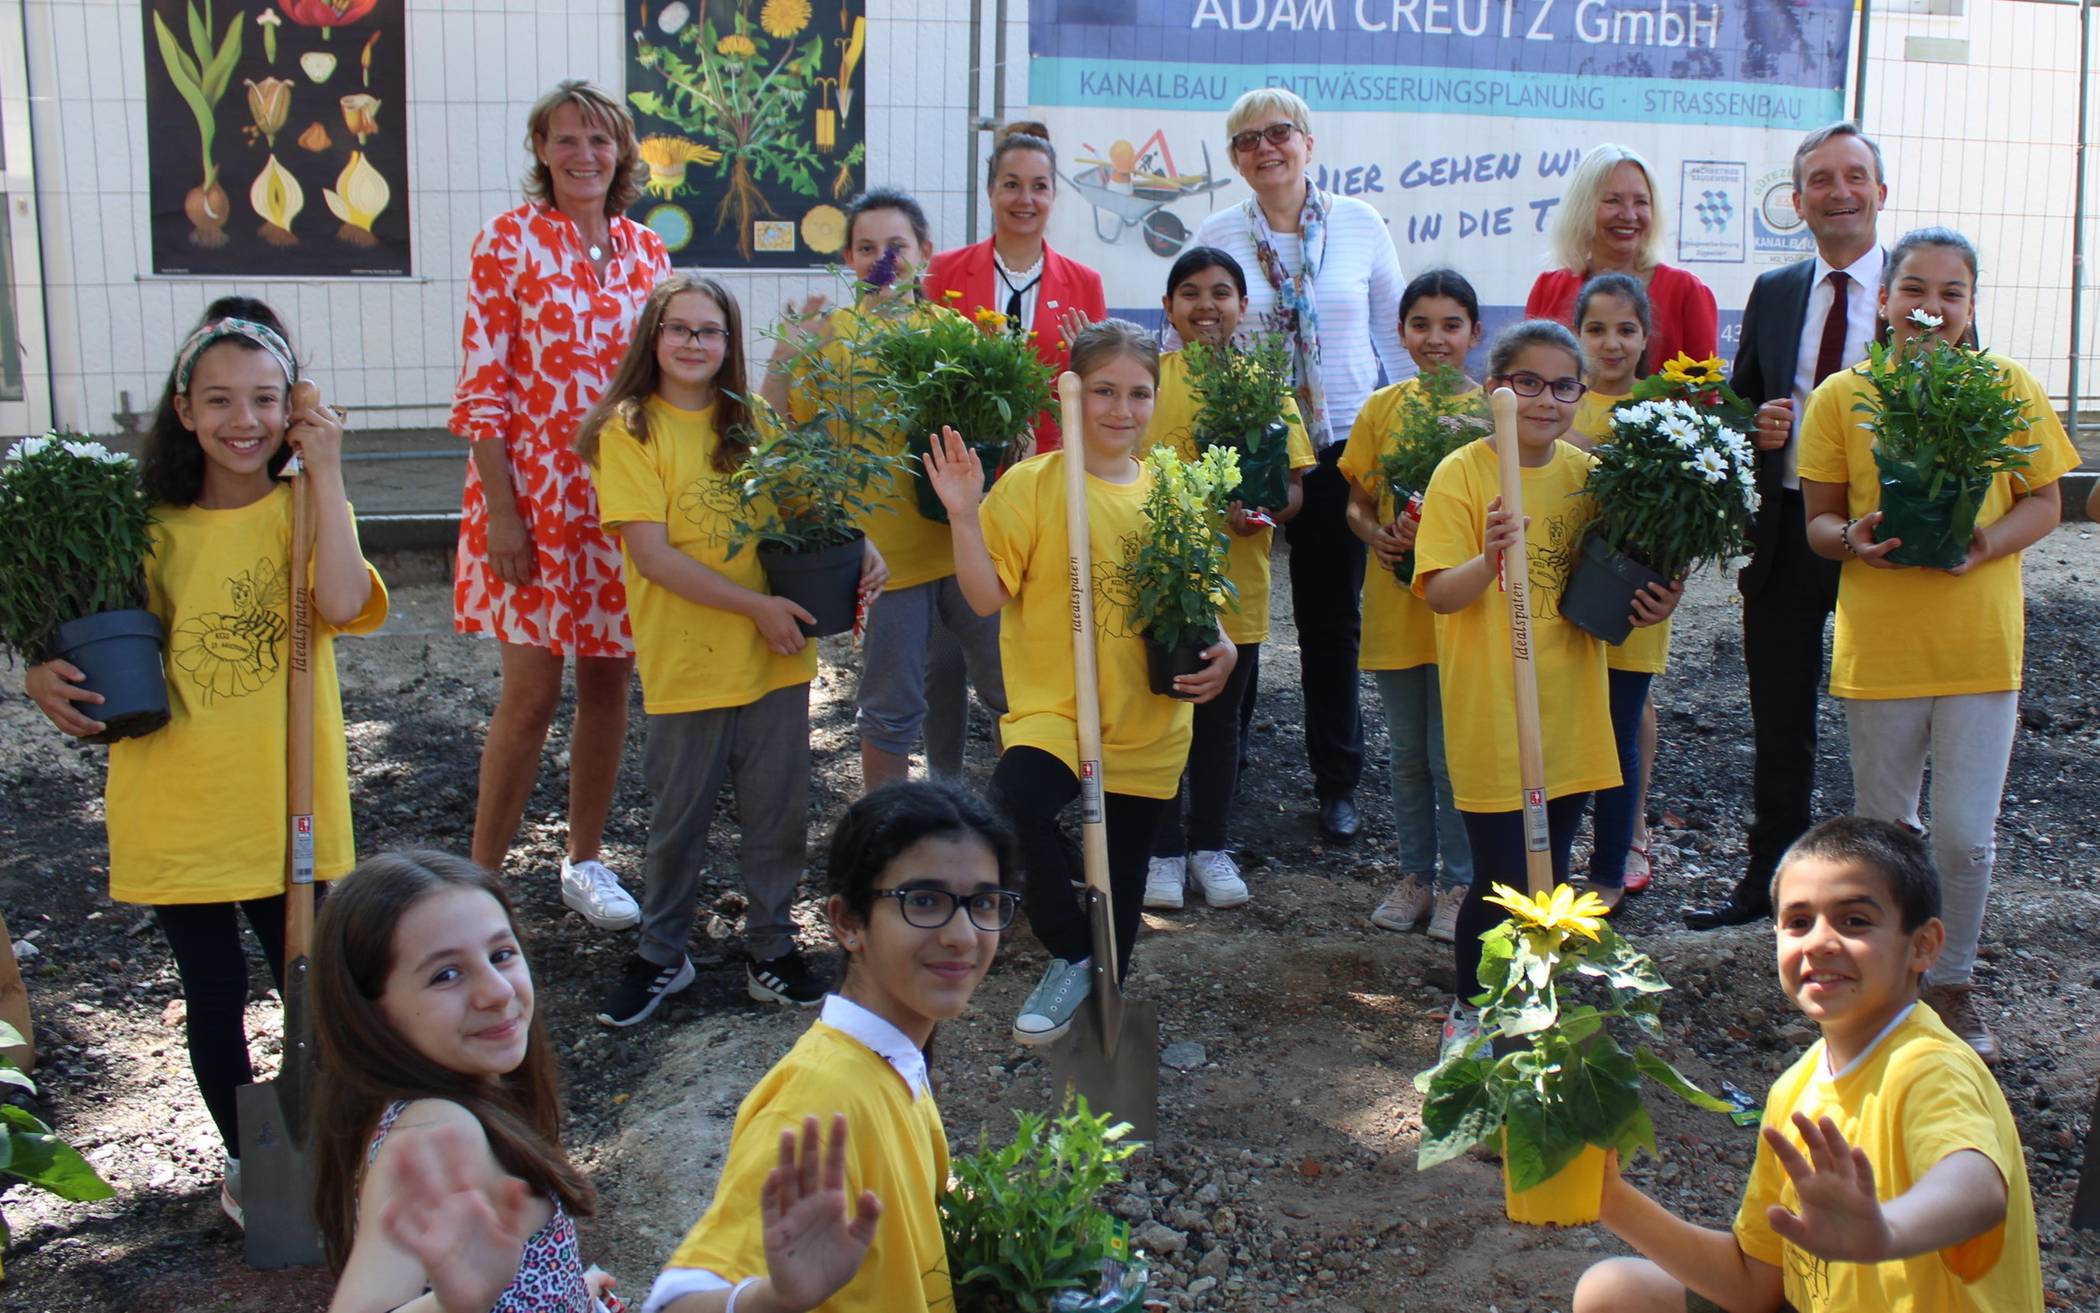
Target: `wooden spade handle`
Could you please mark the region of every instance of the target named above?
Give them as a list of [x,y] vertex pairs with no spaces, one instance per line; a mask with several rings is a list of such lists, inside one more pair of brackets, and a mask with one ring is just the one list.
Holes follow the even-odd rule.
[[1527,549],[1515,394],[1506,387],[1496,389],[1489,401],[1494,420],[1502,508],[1516,520],[1516,542],[1503,553],[1501,572],[1508,606],[1526,858],[1527,887],[1533,896],[1551,889],[1553,882],[1538,694],[1533,659]]
[[1086,494],[1080,377],[1067,371],[1058,380],[1063,436],[1060,459],[1064,462],[1075,691],[1084,874],[1086,885],[1112,907],[1106,835],[1098,679],[1091,573],[1090,531]]
[[309,571],[315,536],[311,479],[294,464],[292,483],[291,566],[287,585],[290,602],[290,646],[287,719],[287,789],[288,819],[286,877],[287,906],[286,959],[287,963],[309,955],[312,941],[315,834],[313,787],[314,764],[313,613]]

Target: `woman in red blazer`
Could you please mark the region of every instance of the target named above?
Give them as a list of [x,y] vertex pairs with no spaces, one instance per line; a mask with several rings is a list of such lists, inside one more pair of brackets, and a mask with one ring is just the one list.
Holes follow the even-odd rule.
[[[1043,237],[1056,195],[1055,153],[1042,123],[1024,122],[1009,125],[998,138],[987,164],[989,201],[996,228],[991,239],[935,255],[922,280],[927,296],[939,304],[950,290],[961,294],[956,308],[967,314],[986,307],[1006,313],[1035,331],[1038,355],[1056,371],[1067,369],[1069,337],[1082,326],[1107,317],[1103,287],[1099,272],[1052,251]],[[1046,411],[1036,425],[1036,452],[1056,450],[1061,437],[1053,415]]]

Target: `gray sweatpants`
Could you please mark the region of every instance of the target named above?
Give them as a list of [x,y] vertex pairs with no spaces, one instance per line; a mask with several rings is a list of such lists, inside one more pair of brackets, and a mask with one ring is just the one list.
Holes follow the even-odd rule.
[[793,947],[791,906],[805,864],[809,773],[808,683],[798,683],[774,691],[745,706],[646,717],[645,780],[653,801],[645,859],[640,956],[665,967],[681,961],[694,923],[707,834],[723,784],[733,781],[741,836],[739,856],[742,885],[747,899],[745,944],[752,957],[762,961],[781,956]]

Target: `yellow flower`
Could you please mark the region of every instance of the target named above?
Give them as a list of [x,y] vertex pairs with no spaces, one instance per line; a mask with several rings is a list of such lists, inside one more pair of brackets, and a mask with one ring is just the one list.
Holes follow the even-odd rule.
[[705,165],[716,163],[722,158],[721,152],[680,137],[658,135],[644,138],[639,142],[639,154],[647,165],[649,176],[645,184],[646,192],[667,199],[684,189],[688,165],[694,163]]
[[324,190],[324,199],[331,211],[348,226],[369,233],[376,218],[391,201],[390,189],[382,174],[370,164],[362,152],[353,151],[333,190]]
[[744,59],[754,57],[757,53],[756,44],[746,35],[739,32],[733,32],[720,38],[716,48],[718,54],[731,59]]
[[1578,895],[1571,885],[1562,884],[1533,898],[1506,885],[1497,883],[1487,901],[1508,909],[1525,930],[1546,930],[1578,933],[1592,940],[1599,939],[1598,931],[1610,909],[1596,893],[1586,890]]
[[1716,356],[1701,360],[1694,360],[1685,353],[1681,352],[1664,365],[1662,372],[1664,377],[1671,382],[1693,387],[1709,387],[1722,383],[1725,377],[1721,360]]
[[943,300],[951,302],[960,301],[964,295],[959,289],[949,289],[943,293]]
[[981,330],[989,334],[1003,333],[1007,325],[1007,315],[989,307],[983,307],[974,313],[973,322]]
[[789,38],[800,32],[810,21],[812,10],[809,0],[766,0],[760,14],[760,24],[767,33],[776,38]]

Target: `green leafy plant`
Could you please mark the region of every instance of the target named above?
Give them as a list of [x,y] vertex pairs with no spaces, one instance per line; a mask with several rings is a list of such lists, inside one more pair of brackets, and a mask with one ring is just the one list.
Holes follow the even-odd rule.
[[19,441],[0,465],[0,649],[32,662],[42,660],[55,631],[64,623],[98,613],[139,608],[145,605],[144,561],[151,548],[152,508],[133,460],[75,435],[54,434]]
[[1627,400],[1633,403],[1645,401],[1681,400],[1713,416],[1730,429],[1748,436],[1755,428],[1754,409],[1728,385],[1719,356],[1694,361],[1687,353],[1680,352],[1653,374],[1635,383]]
[[1682,579],[1697,563],[1724,561],[1741,554],[1748,546],[1751,520],[1759,505],[1754,449],[1748,440],[1713,410],[1687,398],[1621,402],[1610,414],[1611,440],[1599,446],[1584,488],[1599,508],[1592,529],[1610,549],[1632,556],[1668,580]]
[[[1453,451],[1494,431],[1481,394],[1470,387],[1463,373],[1451,365],[1440,365],[1421,375],[1419,385],[1405,395],[1394,416],[1394,426],[1384,440],[1379,461],[1381,473],[1391,493],[1395,516],[1426,489],[1437,466]],[[1392,568],[1401,584],[1411,584],[1415,568],[1415,554],[1410,548]]]
[[[752,257],[753,217],[776,214],[757,183],[768,176],[802,196],[817,197],[822,163],[805,137],[805,107],[825,60],[825,37],[807,29],[809,10],[805,5],[755,29],[740,8],[729,31],[721,31],[711,18],[686,27],[666,43],[652,43],[642,31],[635,34],[637,65],[664,78],[665,92],[633,91],[628,97],[639,111],[680,127],[720,152],[720,158],[707,163],[728,179],[715,213],[715,232],[734,221],[741,256]],[[840,174],[850,192],[851,169],[864,159],[865,144],[856,144],[841,161]]]
[[939,1199],[942,1228],[958,1313],[1050,1313],[1063,1292],[1094,1293],[1108,1279],[1143,1291],[1143,1270],[1127,1271],[1127,1242],[1114,1217],[1098,1204],[1102,1192],[1123,1179],[1122,1165],[1140,1146],[1127,1139],[1131,1126],[1092,1112],[1082,1097],[1074,1110],[1070,1097],[1057,1118],[1017,1110],[1016,1138],[1003,1148],[992,1149],[981,1134],[977,1151],[952,1161],[955,1185]]
[[876,363],[876,391],[890,417],[919,453],[925,450],[927,435],[948,424],[981,453],[1012,459],[1024,453],[1033,424],[1052,402],[1052,369],[1038,357],[1029,338],[999,312],[986,307],[967,320],[957,313],[892,317],[866,341],[866,351]]
[[[1476,1144],[1501,1137],[1511,1186],[1522,1191],[1548,1182],[1590,1145],[1628,1155],[1638,1148],[1656,1151],[1654,1126],[1640,1095],[1644,1076],[1702,1109],[1727,1113],[1731,1105],[1704,1092],[1642,1042],[1628,1053],[1606,1028],[1611,1021],[1628,1023],[1650,1039],[1661,1039],[1660,996],[1669,989],[1650,958],[1612,930],[1598,895],[1561,885],[1533,899],[1499,883],[1489,900],[1510,910],[1513,916],[1483,936],[1479,980],[1484,992],[1471,1001],[1483,1006],[1480,1035],[1414,1079],[1426,1096],[1417,1165],[1423,1170],[1457,1157]],[[1583,980],[1601,991],[1601,1003],[1575,1002],[1570,996]],[[1516,1041],[1498,1058],[1495,1041]]]
[[1131,561],[1133,592],[1131,617],[1145,635],[1163,650],[1206,645],[1216,640],[1221,607],[1237,604],[1237,589],[1226,575],[1228,543],[1222,527],[1230,494],[1240,485],[1237,450],[1210,446],[1198,461],[1183,461],[1172,449],[1159,445],[1144,458],[1153,480],[1144,504],[1149,531]]
[[[111,1198],[114,1192],[89,1163],[35,1115],[11,1104],[0,1103],[0,1179],[13,1178],[72,1202],[87,1202]],[[0,1051],[0,1084],[14,1085],[34,1095],[37,1087],[32,1079]],[[25,1038],[10,1025],[0,1021],[0,1050],[27,1044]],[[0,1249],[9,1243],[10,1233],[4,1214],[0,1214]]]
[[[1853,405],[1875,436],[1874,455],[1883,484],[1881,538],[1900,537],[1904,543],[1889,556],[1898,563],[1943,566],[1958,564],[1968,546],[1977,513],[1991,481],[1998,473],[2026,469],[2038,445],[2016,445],[2011,439],[2033,425],[2025,404],[1991,356],[1938,337],[1939,317],[1915,310],[1911,316],[1921,330],[1900,348],[1878,342],[1870,346],[1867,374],[1870,389]],[[1921,504],[1949,502],[1937,515],[1920,515]]]
[[1199,404],[1192,428],[1199,446],[1224,446],[1237,451],[1244,484],[1240,490],[1245,504],[1273,509],[1284,507],[1288,498],[1288,437],[1293,419],[1285,404],[1292,394],[1293,371],[1289,349],[1281,333],[1261,332],[1246,334],[1238,344],[1215,345],[1201,341],[1189,341],[1181,351],[1187,366],[1189,387]]
[[195,3],[185,5],[190,49],[185,51],[158,11],[152,14],[155,37],[171,84],[193,113],[199,133],[203,180],[185,196],[185,213],[193,225],[192,239],[202,245],[218,246],[227,240],[222,229],[231,215],[227,195],[218,183],[218,170],[213,154],[216,129],[216,107],[226,92],[241,54],[244,12],[233,15],[223,36],[215,39],[212,0],[206,0],[201,14]]

